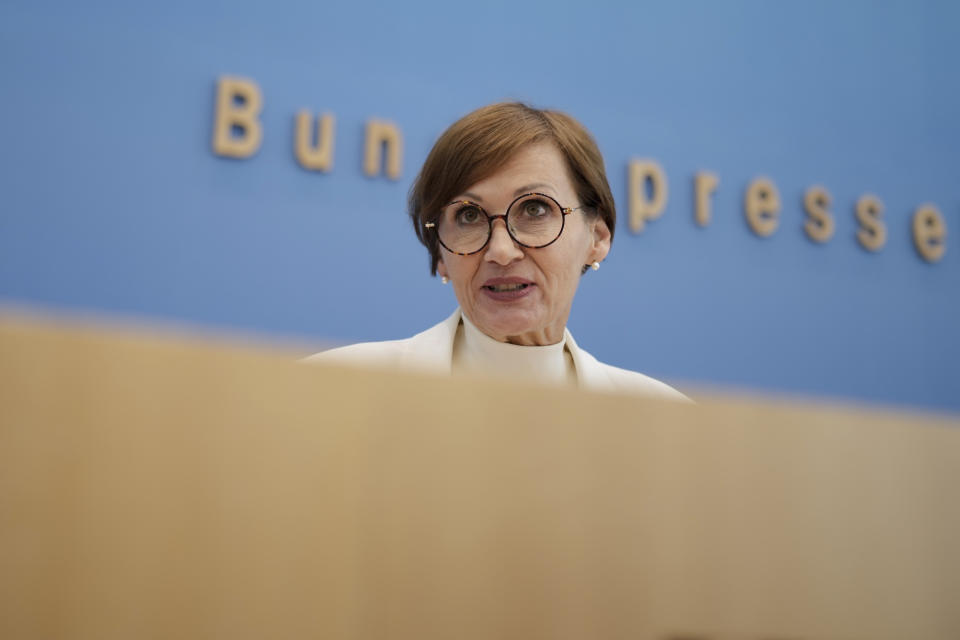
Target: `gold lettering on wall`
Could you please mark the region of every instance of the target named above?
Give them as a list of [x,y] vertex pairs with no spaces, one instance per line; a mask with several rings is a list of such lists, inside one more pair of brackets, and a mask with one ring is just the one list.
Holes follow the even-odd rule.
[[715,191],[719,183],[719,178],[713,173],[706,171],[700,171],[695,174],[694,183],[695,221],[699,226],[704,227],[708,225],[712,218],[711,196]]
[[364,164],[365,175],[373,177],[379,174],[383,163],[382,157],[383,150],[386,149],[386,175],[391,179],[395,180],[400,177],[402,166],[403,143],[401,133],[395,125],[389,122],[371,119],[367,122]]
[[886,243],[886,227],[882,219],[882,215],[884,208],[883,204],[877,197],[870,194],[864,194],[857,202],[855,208],[855,216],[861,227],[857,232],[856,236],[860,244],[869,251],[879,251]]
[[804,207],[808,217],[804,225],[804,229],[808,237],[813,241],[819,243],[825,243],[831,239],[835,230],[835,223],[833,217],[828,208],[832,201],[830,194],[824,187],[817,185],[809,187],[804,195]]
[[946,223],[942,215],[933,204],[924,204],[917,208],[912,221],[914,243],[917,251],[923,259],[929,262],[937,262],[943,257],[946,247],[946,238],[947,232]]
[[295,121],[295,156],[300,165],[307,169],[329,172],[333,167],[334,131],[335,116],[329,114],[318,115],[316,119],[317,123],[317,133],[315,137],[312,122],[313,118],[310,112],[304,109],[298,112]]
[[[262,145],[264,124],[261,118],[264,100],[260,87],[253,79],[231,75],[222,75],[216,79],[212,148],[215,155],[241,159],[254,156]],[[645,158],[628,161],[628,228],[634,234],[640,234],[648,223],[661,217],[665,211],[669,193],[667,175],[656,159]],[[336,139],[336,117],[331,113],[316,114],[302,108],[294,117],[293,150],[296,161],[305,169],[328,173],[333,168]],[[363,172],[372,178],[382,174],[393,180],[401,178],[403,159],[403,136],[398,126],[386,120],[368,119],[365,128]],[[766,237],[778,231],[782,202],[776,186],[770,178],[759,176],[748,183],[744,197],[744,212],[748,226],[755,235]],[[939,262],[946,252],[947,222],[935,204],[923,204],[914,211],[911,223],[913,243],[920,258],[931,263]],[[830,242],[836,231],[836,218],[832,209],[832,194],[820,184],[805,189],[802,200],[804,213],[803,230],[811,242],[820,243]],[[875,252],[885,248],[888,232],[884,219],[884,203],[876,196],[866,192],[854,204],[857,242],[866,250]],[[708,227],[712,222],[713,206],[720,179],[712,171],[700,170],[693,174],[693,219],[698,227]]]
[[744,205],[746,218],[749,226],[754,233],[762,237],[770,236],[777,230],[779,222],[780,200],[778,191],[775,185],[770,179],[763,177],[755,178],[749,185],[746,192]]
[[236,158],[250,157],[258,150],[262,141],[262,127],[258,118],[262,109],[262,95],[256,83],[245,78],[222,76],[218,81],[214,123],[213,149],[216,154]]
[[[642,232],[647,221],[655,220],[664,212],[668,194],[668,185],[666,176],[663,170],[655,160],[633,160],[629,162],[628,173],[629,205],[628,222],[630,231],[634,233]],[[648,197],[648,183],[651,191]]]

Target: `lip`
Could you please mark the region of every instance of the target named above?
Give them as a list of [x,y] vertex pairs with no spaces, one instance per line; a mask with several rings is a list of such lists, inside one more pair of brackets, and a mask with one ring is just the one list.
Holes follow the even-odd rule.
[[[481,290],[485,296],[493,300],[503,302],[509,302],[523,298],[530,294],[536,286],[534,282],[528,279],[517,277],[498,277],[487,279],[481,286]],[[504,285],[525,285],[514,290],[504,291],[494,291],[491,287]]]

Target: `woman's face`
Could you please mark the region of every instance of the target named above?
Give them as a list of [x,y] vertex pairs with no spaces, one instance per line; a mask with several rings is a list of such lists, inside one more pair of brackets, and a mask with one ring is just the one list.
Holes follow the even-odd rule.
[[[578,210],[566,216],[562,234],[553,244],[539,249],[525,248],[515,243],[508,234],[503,219],[494,221],[491,238],[483,250],[472,255],[460,256],[441,249],[440,275],[450,279],[462,310],[476,327],[498,341],[526,345],[545,345],[558,343],[562,338],[583,266],[605,258],[610,247],[610,231],[599,216],[591,217]],[[565,208],[582,206],[569,177],[566,163],[560,152],[552,143],[544,142],[523,147],[496,173],[473,185],[450,200],[470,200],[480,205],[491,215],[502,214],[519,194],[538,192],[551,196]]]

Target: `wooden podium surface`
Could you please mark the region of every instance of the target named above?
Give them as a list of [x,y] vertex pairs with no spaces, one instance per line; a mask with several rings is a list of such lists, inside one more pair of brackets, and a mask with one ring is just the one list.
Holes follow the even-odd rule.
[[716,400],[692,406],[478,379],[452,379],[297,364],[284,354],[6,316],[0,323],[0,639],[243,638],[406,639],[459,638],[577,638],[794,640],[960,638],[960,424],[947,418]]

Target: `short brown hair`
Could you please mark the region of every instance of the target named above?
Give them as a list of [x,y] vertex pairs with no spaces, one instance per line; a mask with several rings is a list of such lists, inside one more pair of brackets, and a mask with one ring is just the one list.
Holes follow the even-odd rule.
[[453,197],[494,173],[522,148],[533,143],[549,141],[555,144],[564,157],[581,206],[587,214],[602,217],[613,237],[616,218],[615,203],[606,177],[603,158],[592,136],[582,125],[569,115],[558,111],[537,109],[521,103],[513,102],[484,106],[466,115],[449,127],[435,143],[411,188],[408,200],[408,210],[417,236],[430,252],[431,274],[436,275],[441,249],[436,235],[425,228],[423,223],[436,221],[442,209]]

